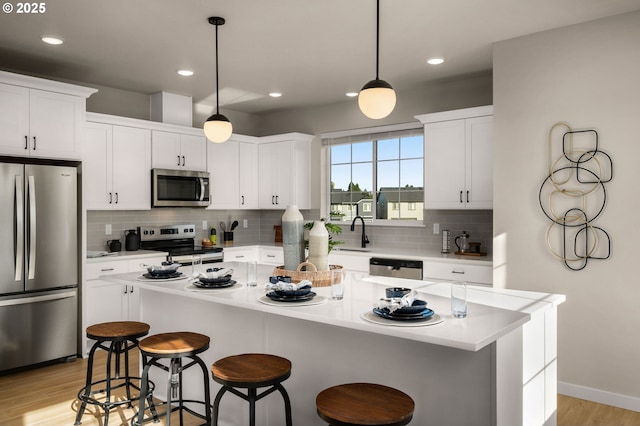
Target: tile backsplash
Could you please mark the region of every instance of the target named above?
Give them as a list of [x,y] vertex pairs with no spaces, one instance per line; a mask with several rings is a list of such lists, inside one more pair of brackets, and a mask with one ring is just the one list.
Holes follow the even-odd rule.
[[[234,232],[234,243],[239,244],[273,243],[275,234],[274,225],[280,225],[283,211],[238,210],[228,211],[207,210],[195,208],[167,208],[144,211],[87,211],[87,250],[107,250],[106,241],[119,238],[124,246],[126,230],[141,226],[179,224],[194,224],[198,232],[197,240],[208,238],[210,226],[214,225],[218,233],[218,245],[222,245],[221,230],[218,222],[224,221],[228,225],[238,219],[239,225]],[[426,251],[432,252],[441,250],[441,234],[433,234],[433,224],[438,223],[441,231],[447,229],[451,231],[451,252],[456,250],[454,242],[455,237],[465,231],[469,234],[471,242],[480,242],[482,251],[492,254],[493,212],[489,210],[424,210],[424,226],[366,226],[366,233],[370,242],[367,247],[371,249],[401,248],[419,254]],[[361,225],[356,223],[355,232],[349,232],[350,223],[346,222],[342,226],[343,231],[336,239],[345,242],[345,247],[360,247]],[[305,220],[316,220],[320,218],[320,210],[302,210]],[[105,235],[105,227],[108,223],[112,226],[112,235]],[[207,221],[207,229],[202,229],[202,221]],[[243,220],[247,220],[247,228],[243,227]]]

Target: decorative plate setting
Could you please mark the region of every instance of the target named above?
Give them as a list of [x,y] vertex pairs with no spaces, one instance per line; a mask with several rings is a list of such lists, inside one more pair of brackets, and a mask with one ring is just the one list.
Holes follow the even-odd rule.
[[317,305],[326,302],[326,297],[316,295],[315,297],[310,298],[306,300],[294,301],[282,301],[274,300],[266,295],[258,297],[259,302],[267,305],[283,307],[283,306],[292,307],[296,307]]
[[443,322],[445,320],[439,315],[434,313],[434,314],[422,319],[415,319],[411,321],[404,321],[393,319],[387,319],[371,311],[367,311],[361,314],[361,318],[366,321],[380,325],[394,326],[399,327],[417,327],[435,325]]

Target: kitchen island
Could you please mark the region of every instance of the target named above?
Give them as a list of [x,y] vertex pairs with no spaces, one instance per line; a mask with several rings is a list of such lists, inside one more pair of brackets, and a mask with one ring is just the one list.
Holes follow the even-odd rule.
[[[259,287],[248,288],[243,284],[244,264],[234,262],[219,265],[233,267],[238,285],[229,289],[211,290],[194,289],[186,280],[162,282],[141,281],[138,273],[116,274],[101,279],[140,287],[140,318],[151,325],[151,333],[174,331],[193,331],[211,336],[212,346],[202,357],[207,365],[224,356],[250,352],[265,352],[287,357],[293,364],[292,375],[284,384],[291,396],[294,424],[308,426],[325,424],[316,416],[315,395],[327,387],[347,382],[364,381],[388,385],[408,393],[417,401],[413,425],[478,425],[555,424],[556,370],[555,349],[557,308],[565,296],[479,287],[469,287],[469,316],[464,319],[455,319],[450,316],[449,284],[434,282],[368,276],[364,274],[347,274],[345,297],[342,301],[330,300],[330,289],[326,287],[314,288],[320,303],[308,306],[275,306],[264,302],[264,284],[274,268],[269,265],[258,265]],[[413,288],[444,321],[437,324],[422,326],[380,325],[367,316],[377,299],[383,296],[385,287],[399,285]],[[221,403],[220,425],[248,424],[248,406],[238,398],[226,396]],[[269,396],[258,405],[257,417],[261,425],[277,426],[284,423],[282,400]],[[162,378],[155,376],[159,396],[163,395]],[[186,391],[200,393],[196,385]],[[198,384],[195,378],[187,383]],[[213,383],[214,392],[220,386]]]

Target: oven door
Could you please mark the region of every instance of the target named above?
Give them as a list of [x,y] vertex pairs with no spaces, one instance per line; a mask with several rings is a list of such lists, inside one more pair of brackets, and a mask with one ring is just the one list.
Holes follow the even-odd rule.
[[160,169],[152,169],[152,207],[205,207],[210,204],[209,181],[209,173],[205,172],[174,170]]

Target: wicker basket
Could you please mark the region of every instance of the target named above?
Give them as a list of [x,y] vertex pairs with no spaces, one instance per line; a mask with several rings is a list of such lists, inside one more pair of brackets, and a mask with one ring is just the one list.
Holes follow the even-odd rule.
[[304,262],[299,264],[295,271],[284,269],[284,265],[276,267],[273,272],[273,276],[290,276],[293,283],[297,283],[303,280],[307,280],[311,281],[313,286],[318,287],[325,287],[331,285],[332,272],[335,270],[341,270],[344,277],[344,271],[342,266],[338,265],[329,265],[329,271],[318,271],[315,265],[309,262]]

